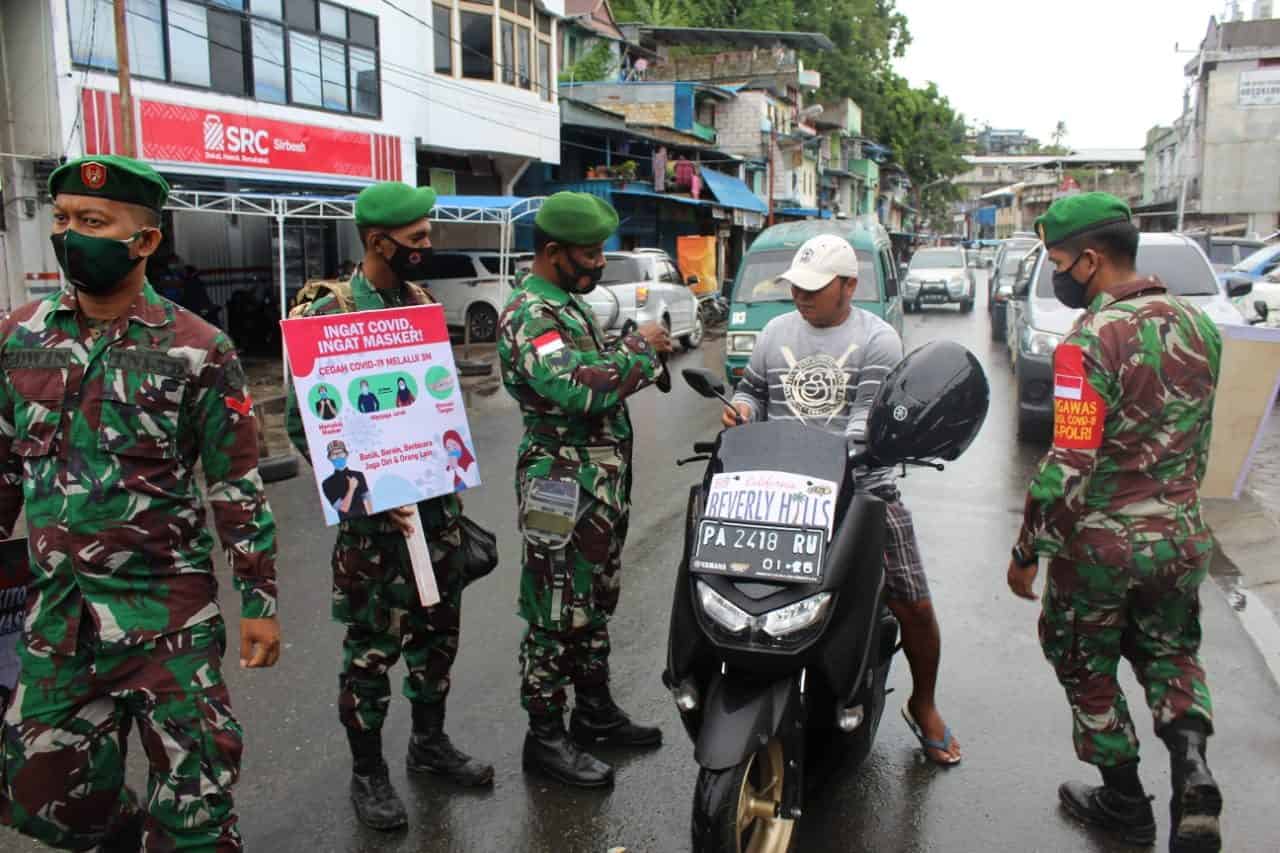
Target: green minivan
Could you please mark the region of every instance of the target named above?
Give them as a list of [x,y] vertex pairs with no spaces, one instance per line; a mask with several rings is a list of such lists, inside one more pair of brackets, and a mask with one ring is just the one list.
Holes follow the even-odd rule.
[[789,286],[776,278],[788,269],[799,247],[810,238],[822,234],[833,233],[845,237],[854,248],[859,260],[859,282],[853,304],[886,320],[901,336],[903,331],[903,309],[889,234],[879,223],[850,220],[807,220],[776,225],[762,232],[751,245],[741,264],[734,283],[726,343],[725,371],[731,386],[742,376],[759,333],[771,319],[794,309]]

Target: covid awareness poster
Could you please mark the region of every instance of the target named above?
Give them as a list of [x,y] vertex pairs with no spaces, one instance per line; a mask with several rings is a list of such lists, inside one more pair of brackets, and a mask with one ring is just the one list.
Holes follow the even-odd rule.
[[366,516],[480,485],[480,475],[441,305],[289,319],[282,322],[289,363],[327,524]]

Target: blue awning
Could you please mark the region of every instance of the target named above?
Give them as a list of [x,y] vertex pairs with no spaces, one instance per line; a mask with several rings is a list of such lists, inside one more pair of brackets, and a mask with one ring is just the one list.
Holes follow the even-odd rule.
[[721,173],[705,167],[700,173],[707,186],[722,205],[761,214],[767,214],[769,207],[761,200],[738,178]]
[[644,197],[669,201],[696,206],[709,205],[713,203],[706,200],[698,200],[688,197],[670,194],[658,193],[639,184],[631,183],[622,188],[613,190],[613,195]]
[[485,209],[509,209],[528,199],[517,196],[446,195],[442,195],[437,198],[436,206],[440,207],[461,208],[476,210]]
[[[819,212],[817,208],[780,208],[774,212],[779,215],[798,217],[819,218]],[[820,218],[829,219],[833,216],[830,209],[822,209]]]

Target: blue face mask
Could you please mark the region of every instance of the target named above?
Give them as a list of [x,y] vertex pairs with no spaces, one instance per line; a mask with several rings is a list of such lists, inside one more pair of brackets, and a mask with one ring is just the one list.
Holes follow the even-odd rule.
[[461,449],[451,449],[447,452],[449,456],[456,459],[460,459],[462,455]]
[[331,460],[333,466],[338,472],[346,469],[349,460],[345,457],[339,457]]

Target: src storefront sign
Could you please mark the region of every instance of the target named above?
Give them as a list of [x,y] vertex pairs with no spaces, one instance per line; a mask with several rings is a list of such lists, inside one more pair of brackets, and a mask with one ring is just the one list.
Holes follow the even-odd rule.
[[[136,99],[136,124],[141,158],[153,162],[328,175],[375,180],[401,180],[402,172],[399,137],[331,128],[148,100]],[[120,125],[119,99],[115,94],[87,89],[83,91],[85,154],[119,153]]]

